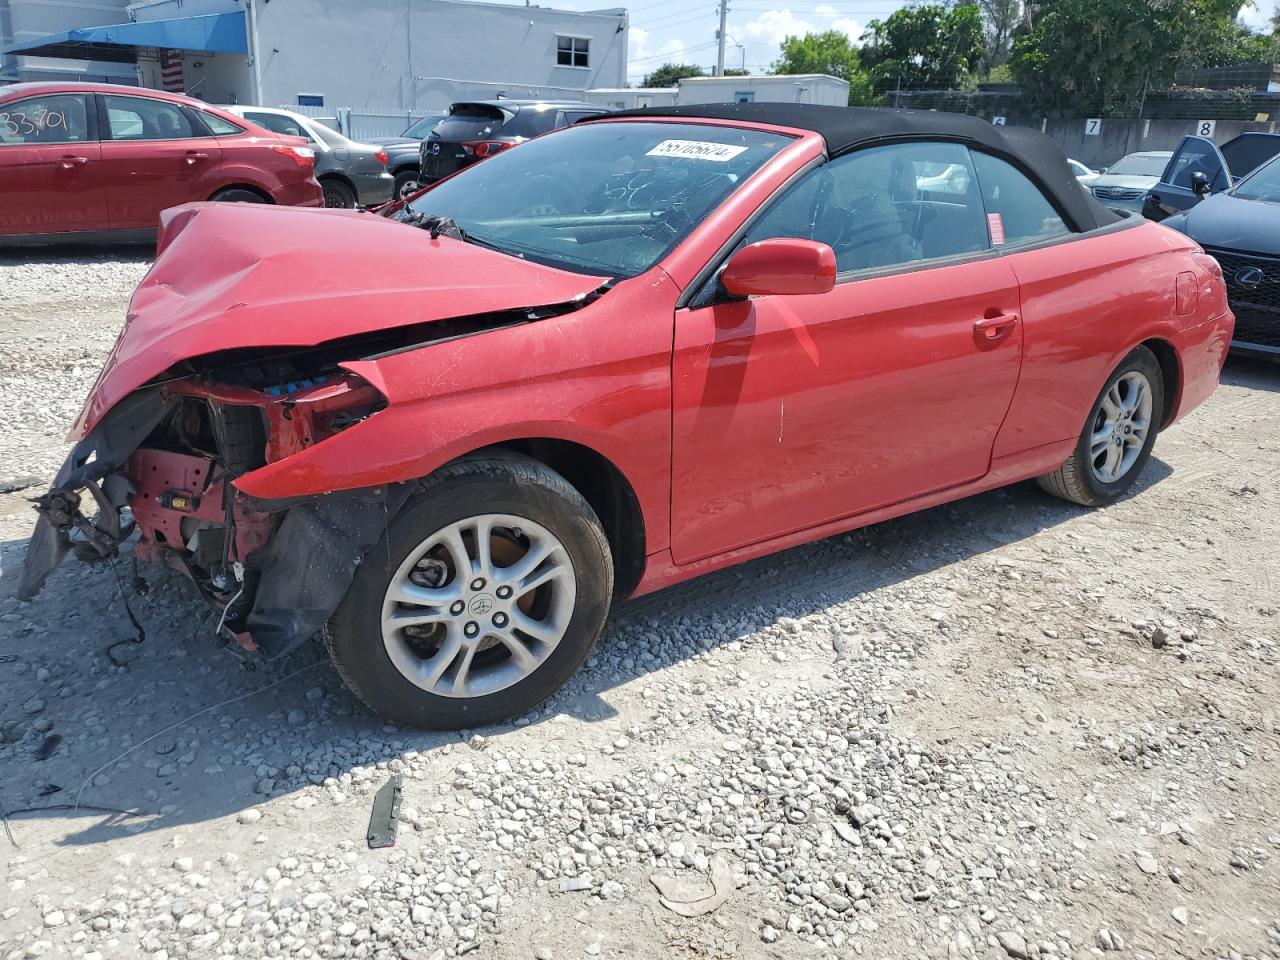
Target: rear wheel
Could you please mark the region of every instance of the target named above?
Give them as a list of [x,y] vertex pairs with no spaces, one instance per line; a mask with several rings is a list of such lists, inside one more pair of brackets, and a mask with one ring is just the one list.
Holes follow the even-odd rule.
[[1137,347],[1113,372],[1097,398],[1071,456],[1058,470],[1038,478],[1039,485],[1054,496],[1083,505],[1100,506],[1114,502],[1133,485],[1148,460],[1155,441],[1164,407],[1163,375],[1156,356],[1147,347]]
[[212,196],[211,200],[217,202],[239,202],[262,203],[268,202],[260,195],[250,190],[242,188],[230,188],[219,191]]
[[512,455],[494,454],[456,462],[424,481],[424,490],[393,520],[383,541],[371,550],[325,632],[331,658],[340,675],[370,708],[399,723],[438,729],[455,729],[485,725],[525,713],[557,690],[585,659],[605,623],[613,587],[613,565],[606,539],[593,509],[565,479],[541,463]]
[[322,181],[324,205],[328,208],[339,208],[350,209],[357,207],[357,199],[354,190],[343,182],[330,179]]
[[400,200],[406,199],[421,188],[420,177],[418,170],[405,170],[399,172],[395,175],[394,188],[394,196]]

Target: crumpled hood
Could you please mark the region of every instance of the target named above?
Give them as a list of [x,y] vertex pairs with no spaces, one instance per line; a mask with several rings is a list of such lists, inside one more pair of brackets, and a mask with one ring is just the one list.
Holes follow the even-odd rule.
[[348,336],[443,319],[569,302],[598,288],[607,278],[561,271],[442,236],[433,240],[427,231],[363,212],[237,203],[197,203],[169,209],[162,214],[156,261],[133,295],[123,329],[73,428],[71,439],[81,439],[119,400],[181,361],[229,349],[253,347],[305,347]]

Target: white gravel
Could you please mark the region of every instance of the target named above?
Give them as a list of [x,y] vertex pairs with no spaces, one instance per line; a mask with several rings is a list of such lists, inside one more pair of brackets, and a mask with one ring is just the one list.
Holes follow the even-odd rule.
[[[625,605],[581,675],[542,709],[510,725],[457,737],[384,726],[346,693],[316,646],[251,672],[211,642],[212,622],[178,578],[153,574],[151,593],[129,599],[148,634],[145,646],[105,648],[132,635],[117,588],[129,569],[64,567],[34,604],[18,605],[12,591],[33,516],[22,492],[0,495],[0,655],[0,802],[6,810],[73,802],[138,811],[136,818],[82,808],[11,816],[0,900],[0,957],[185,957],[562,958],[595,957],[985,957],[1280,958],[1280,628],[1274,539],[1280,507],[1280,369],[1233,363],[1212,403],[1161,439],[1142,490],[1105,512],[1079,511],[1024,485],[805,547]],[[0,480],[50,476],[65,453],[61,438],[106,355],[146,256],[111,250],[0,257]],[[363,841],[373,794],[395,772],[405,777],[398,844],[371,852]],[[688,918],[662,906],[652,878],[710,898],[715,862],[729,864],[732,892],[713,912]]]

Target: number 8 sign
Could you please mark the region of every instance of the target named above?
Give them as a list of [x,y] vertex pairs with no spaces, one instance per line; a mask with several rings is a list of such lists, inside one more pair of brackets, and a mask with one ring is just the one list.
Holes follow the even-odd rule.
[[1203,137],[1213,137],[1216,127],[1216,120],[1199,120],[1196,126],[1196,135]]

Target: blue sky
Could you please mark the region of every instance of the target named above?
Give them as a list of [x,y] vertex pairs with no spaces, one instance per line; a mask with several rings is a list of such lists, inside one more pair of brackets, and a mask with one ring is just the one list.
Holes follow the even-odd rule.
[[[745,66],[753,72],[763,72],[777,56],[784,36],[831,29],[842,30],[856,41],[870,20],[882,19],[904,4],[893,0],[802,0],[784,5],[769,0],[731,0],[728,15],[726,67]],[[715,35],[717,24],[716,0],[658,0],[625,4],[631,13],[629,83],[638,83],[644,74],[666,61],[691,62],[710,68],[716,62]],[[1257,0],[1258,7],[1246,7],[1241,16],[1251,26],[1260,27],[1266,24],[1278,0]],[[602,9],[610,4],[598,0],[541,0],[545,5],[574,10]]]

